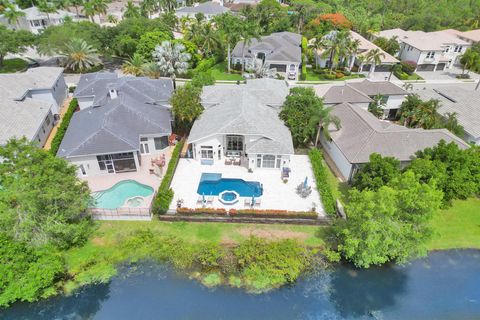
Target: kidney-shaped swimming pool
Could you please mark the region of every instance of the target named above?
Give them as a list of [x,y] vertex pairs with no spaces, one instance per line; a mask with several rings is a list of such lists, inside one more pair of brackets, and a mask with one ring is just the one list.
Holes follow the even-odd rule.
[[[149,186],[145,185],[133,180],[125,180],[119,182],[110,188],[106,190],[98,192],[94,194],[93,193],[94,201],[93,207],[107,209],[115,209],[121,207],[125,205],[127,200],[133,198],[138,201],[140,197],[147,197],[153,194],[154,190]],[[129,204],[128,206],[136,207],[136,205]]]

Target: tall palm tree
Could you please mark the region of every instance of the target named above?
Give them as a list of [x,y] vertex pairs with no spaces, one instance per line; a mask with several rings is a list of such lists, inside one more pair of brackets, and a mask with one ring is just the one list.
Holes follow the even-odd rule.
[[111,14],[108,14],[106,18],[107,22],[114,24],[117,24],[118,22],[118,21],[117,17]]
[[23,16],[25,16],[25,12],[22,11],[18,9],[18,7],[12,4],[7,4],[6,7],[3,12],[3,15],[7,20],[10,24],[14,24],[16,27],[18,24],[19,18]]
[[126,7],[125,6],[125,11],[123,15],[123,18],[137,18],[141,16],[140,10],[139,7],[135,6],[132,1],[128,1]]
[[94,23],[94,17],[96,13],[96,9],[93,3],[94,2],[88,1],[84,3],[83,7],[83,11],[86,17],[90,19],[92,23],[93,21]]
[[105,15],[107,13],[108,5],[108,1],[106,0],[91,0],[92,2],[95,13],[98,14],[99,20],[100,22],[101,16],[101,15]]
[[223,39],[227,44],[227,54],[228,74],[231,70],[231,46],[236,44],[240,38],[240,31],[242,22],[239,17],[229,13],[216,16],[215,21],[216,27],[217,25],[218,30],[221,30],[221,35]]
[[331,115],[332,107],[324,107],[320,109],[316,109],[315,114],[311,117],[310,121],[309,126],[313,127],[315,126],[317,127],[317,131],[315,139],[315,146],[318,146],[320,139],[321,132],[327,140],[331,139],[328,128],[333,124],[337,130],[341,128],[340,119],[332,114]]
[[259,25],[257,21],[249,20],[251,21],[244,21],[244,22],[240,31],[239,35],[243,42],[242,45],[242,73],[244,72],[245,68],[245,49],[250,46],[251,42],[252,44],[253,39],[259,39],[260,37],[260,32]]
[[156,47],[153,53],[154,60],[156,61],[161,71],[162,75],[171,77],[173,81],[174,88],[176,88],[176,84],[175,80],[177,75],[184,74],[187,72],[191,55],[185,51],[185,46],[180,43],[174,43],[174,44],[170,41],[163,41],[160,45]]
[[467,49],[464,54],[460,57],[460,61],[462,65],[462,74],[465,74],[465,70],[468,70],[467,74],[471,71],[469,70],[480,68],[480,55],[478,52],[474,51],[471,49]]
[[135,76],[139,76],[143,74],[145,60],[141,54],[135,53],[131,59],[125,62],[122,66],[122,72],[126,74],[130,74]]
[[221,41],[219,37],[219,33],[214,29],[212,23],[208,22],[203,24],[200,28],[196,41],[199,46],[199,48],[202,52],[204,56],[209,56],[213,54],[215,50],[221,43]]
[[79,7],[84,5],[84,0],[70,0],[71,6],[72,4],[75,8],[76,13],[76,17],[79,18],[80,14],[79,13]]
[[176,0],[159,0],[160,6],[165,12],[170,12],[174,11],[177,5],[177,4]]
[[47,20],[49,21],[49,25],[51,21],[50,18],[50,14],[55,13],[59,12],[58,11],[57,7],[52,3],[45,0],[43,0],[38,3],[37,7],[39,11],[46,14],[47,16]]
[[373,49],[368,52],[365,57],[367,62],[371,64],[370,71],[369,69],[368,77],[370,77],[374,70],[376,66],[381,64],[381,59],[385,57],[385,55],[380,49],[376,48],[377,49]]
[[82,71],[87,70],[101,63],[97,50],[90,45],[84,40],[79,38],[74,38],[70,40],[60,52],[63,59],[63,65],[68,69],[75,71]]
[[324,58],[328,58],[329,63],[330,73],[334,73],[333,72],[334,67],[339,63],[341,57],[345,57],[347,54],[347,50],[348,44],[350,40],[350,35],[348,30],[344,30],[340,31],[333,31],[328,35],[322,38],[317,45],[321,47],[324,50],[323,55]]
[[148,18],[150,18],[151,14],[159,9],[158,4],[159,6],[159,1],[155,0],[144,0],[140,5],[140,11],[142,15]]

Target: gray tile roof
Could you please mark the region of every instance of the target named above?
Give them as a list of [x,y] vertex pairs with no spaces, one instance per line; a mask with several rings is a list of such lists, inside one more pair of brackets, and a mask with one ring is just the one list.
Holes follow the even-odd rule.
[[104,75],[91,77],[95,79],[94,83],[100,83],[100,88],[106,91],[112,86],[119,89],[117,99],[111,99],[96,87],[84,79],[84,83],[89,83],[78,87],[79,93],[93,89],[95,93],[103,97],[100,101],[103,105],[86,108],[74,114],[57,154],[61,157],[71,157],[87,155],[103,154],[138,150],[140,135],[171,134],[171,114],[169,109],[166,105],[173,91],[171,81],[163,79],[157,80],[142,78],[121,78],[116,81],[105,84]]
[[[389,96],[394,95],[408,95],[407,91],[388,81],[371,81],[366,79],[361,82],[349,82],[342,86],[331,86],[324,94],[321,89],[317,88],[316,92],[323,97],[325,103],[330,104],[334,104],[346,102],[347,103],[368,103],[374,101],[369,97],[373,97],[377,95],[385,95]],[[325,85],[320,85],[320,87]]]
[[[248,52],[252,50],[266,51],[266,61],[277,61],[294,62],[301,63],[301,42],[302,36],[299,34],[288,32],[278,32],[270,35],[261,37],[260,40],[252,39],[250,46],[245,48],[245,57],[249,58],[253,56]],[[236,45],[232,52],[232,57],[242,57],[243,41],[239,41]]]
[[52,107],[52,103],[25,97],[30,90],[41,89],[51,89],[63,73],[63,68],[47,67],[40,67],[27,70],[26,72],[10,74],[0,74],[0,145],[5,144],[10,138],[15,137],[19,138],[25,136],[28,140],[33,140],[36,134]]
[[378,153],[384,156],[394,157],[402,161],[409,161],[416,152],[435,145],[442,139],[448,143],[455,142],[461,147],[465,149],[469,147],[466,143],[445,129],[426,130],[420,129],[411,129],[388,122],[380,120],[367,111],[351,105],[347,103],[343,103],[334,107],[332,114],[336,116],[340,119],[341,125],[341,129],[330,128],[330,134],[333,142],[347,158],[350,163],[365,163],[369,161],[369,156],[373,153]]
[[[227,95],[216,93],[219,98],[215,104],[211,96],[208,105],[202,115],[195,122],[191,130],[188,143],[191,143],[219,134],[257,135],[263,137],[252,143],[247,143],[246,152],[253,153],[294,154],[293,145],[290,132],[278,116],[279,108],[270,106],[262,101],[262,95],[258,96],[255,91],[255,86],[262,82],[258,82],[254,86],[242,85],[237,85],[224,86],[220,85],[205,87],[206,91],[223,91]],[[286,89],[285,81],[271,80],[272,81],[280,81]],[[272,96],[276,95],[272,91]],[[225,99],[225,96],[230,97]]]
[[418,94],[422,100],[436,99],[440,101],[440,105],[438,112],[443,115],[447,113],[456,113],[459,124],[461,124],[466,132],[475,139],[480,139],[480,91],[465,88],[461,85],[457,85],[453,84],[449,85],[428,85],[426,83],[412,92]]
[[221,5],[220,3],[214,2],[208,1],[210,2],[205,2],[200,4],[196,6],[192,6],[181,8],[176,10],[176,12],[183,13],[202,13],[206,15],[210,15],[221,14],[230,11],[230,9]]

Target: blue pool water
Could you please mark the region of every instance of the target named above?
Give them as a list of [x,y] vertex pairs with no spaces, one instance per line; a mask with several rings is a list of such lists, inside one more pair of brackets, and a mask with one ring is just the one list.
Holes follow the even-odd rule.
[[221,174],[203,173],[198,187],[197,192],[200,195],[218,195],[222,192],[228,190],[232,191],[236,191],[241,197],[251,197],[253,196],[258,197],[262,196],[263,192],[262,187],[260,183],[255,181],[246,181],[242,179],[225,178],[221,178]]
[[116,184],[112,187],[104,191],[99,192],[94,195],[94,200],[95,202],[94,207],[108,209],[115,209],[120,207],[124,204],[127,199],[134,197],[146,197],[152,195],[154,192],[153,188],[146,185],[141,184],[133,180],[125,180]]

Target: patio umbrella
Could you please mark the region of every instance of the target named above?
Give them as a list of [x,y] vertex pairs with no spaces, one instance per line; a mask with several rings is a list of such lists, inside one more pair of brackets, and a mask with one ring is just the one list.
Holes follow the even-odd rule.
[[303,184],[303,188],[306,189],[307,189],[308,185],[308,177],[306,176]]

